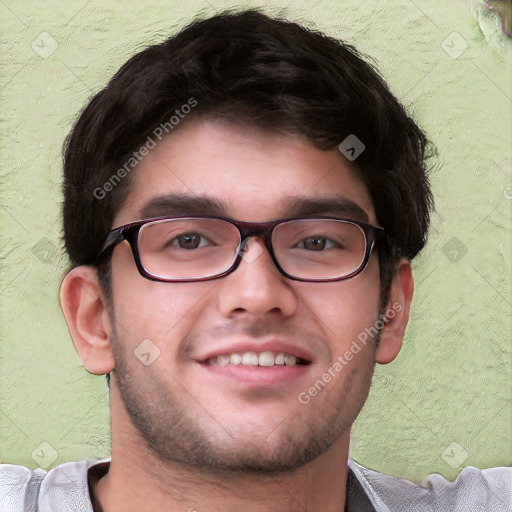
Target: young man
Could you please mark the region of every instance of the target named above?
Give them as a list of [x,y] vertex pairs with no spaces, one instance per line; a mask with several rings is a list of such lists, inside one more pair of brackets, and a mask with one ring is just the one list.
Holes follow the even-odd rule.
[[425,244],[432,198],[426,174],[427,140],[377,74],[350,46],[288,22],[249,11],[218,16],[194,23],[175,36],[134,56],[84,110],[68,139],[65,153],[64,238],[73,268],[61,284],[61,303],[75,347],[89,373],[110,375],[112,459],[66,463],[47,472],[8,465],[1,466],[0,511],[94,511],[99,512],[200,511],[469,511],[510,511],[510,469],[465,469],[453,485],[434,475],[426,488],[366,469],[349,459],[350,429],[368,395],[375,363],[388,364],[400,351],[414,288],[410,262]]

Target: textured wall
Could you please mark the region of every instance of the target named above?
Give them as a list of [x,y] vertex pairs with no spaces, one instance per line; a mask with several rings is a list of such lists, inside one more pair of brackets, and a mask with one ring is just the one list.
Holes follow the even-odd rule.
[[[511,465],[511,379],[510,208],[512,204],[510,129],[511,124],[510,43],[499,33],[497,18],[480,3],[457,0],[365,0],[312,1],[288,0],[264,4],[270,12],[285,7],[290,18],[305,21],[352,43],[373,57],[397,96],[402,99],[439,149],[439,158],[431,176],[437,203],[429,245],[414,264],[417,285],[411,321],[403,349],[395,363],[377,369],[372,393],[353,431],[352,457],[370,467],[416,480],[433,471],[452,478],[465,466]],[[160,41],[200,10],[207,14],[232,5],[224,0],[174,2],[150,0],[120,2],[106,1],[40,2],[4,0],[0,4],[3,29],[1,171],[2,197],[0,243],[1,364],[0,369],[0,461],[47,467],[72,459],[104,457],[109,454],[108,398],[105,380],[85,373],[75,353],[58,306],[58,288],[67,264],[60,243],[61,144],[79,110],[129,56],[150,42]],[[259,5],[251,1],[237,5]]]

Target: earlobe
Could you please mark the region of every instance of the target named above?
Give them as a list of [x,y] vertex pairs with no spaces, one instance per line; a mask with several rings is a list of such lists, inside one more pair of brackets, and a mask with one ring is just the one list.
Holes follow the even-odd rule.
[[97,375],[106,374],[114,369],[114,359],[111,344],[111,324],[108,312],[98,279],[96,268],[88,266],[79,266],[68,273],[62,282],[60,289],[60,297],[61,307],[67,323],[75,348],[85,367],[89,372]]
[[390,295],[386,309],[384,312],[386,323],[381,332],[380,340],[376,352],[376,362],[382,364],[386,364],[394,360],[400,351],[409,317],[410,307],[412,299],[414,286],[413,281],[411,263],[407,260],[402,260],[398,265],[397,272],[392,281]]

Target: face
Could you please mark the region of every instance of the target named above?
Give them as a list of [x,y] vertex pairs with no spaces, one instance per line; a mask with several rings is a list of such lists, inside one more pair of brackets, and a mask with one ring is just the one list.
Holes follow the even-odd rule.
[[[367,398],[375,361],[375,339],[365,345],[341,368],[334,365],[360,334],[378,321],[380,288],[378,258],[375,252],[364,272],[347,281],[316,283],[293,281],[280,274],[266,250],[255,242],[249,244],[246,257],[232,274],[212,281],[188,283],[160,283],[140,277],[128,242],[118,244],[112,254],[113,331],[114,368],[112,384],[114,397],[120,398],[117,406],[130,420],[126,428],[139,438],[163,461],[174,461],[204,468],[275,472],[283,472],[298,467],[329,449],[342,434],[347,433]],[[356,172],[337,150],[320,151],[302,137],[279,135],[211,120],[191,120],[151,151],[134,172],[132,189],[115,220],[114,227],[152,216],[183,214],[214,214],[244,221],[262,222],[289,217],[308,200],[331,200],[319,214],[366,221],[378,226],[370,196]],[[300,357],[306,364],[265,367],[229,364],[225,366],[207,364],[207,360],[234,353],[242,356],[247,352],[283,353]],[[185,211],[176,196],[187,197],[189,204],[205,198],[219,204],[215,211],[200,204]],[[143,339],[151,361],[147,366],[135,356]],[[318,382],[327,371],[332,378]],[[362,211],[345,207],[352,202]],[[340,199],[338,207],[333,206],[332,198]],[[317,383],[317,393],[308,392]]]

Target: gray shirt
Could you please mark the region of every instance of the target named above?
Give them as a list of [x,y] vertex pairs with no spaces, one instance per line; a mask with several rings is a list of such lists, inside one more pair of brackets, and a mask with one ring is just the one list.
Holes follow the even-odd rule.
[[[466,467],[453,483],[436,474],[428,476],[422,485],[367,469],[350,459],[348,463],[346,512],[508,512],[512,512],[512,468],[504,467],[481,470],[471,467]],[[83,460],[59,465],[47,472],[41,469],[31,470],[22,466],[6,464],[0,465],[0,512],[94,512],[89,491],[89,469],[95,470],[100,463],[108,471],[108,461],[87,461]]]

